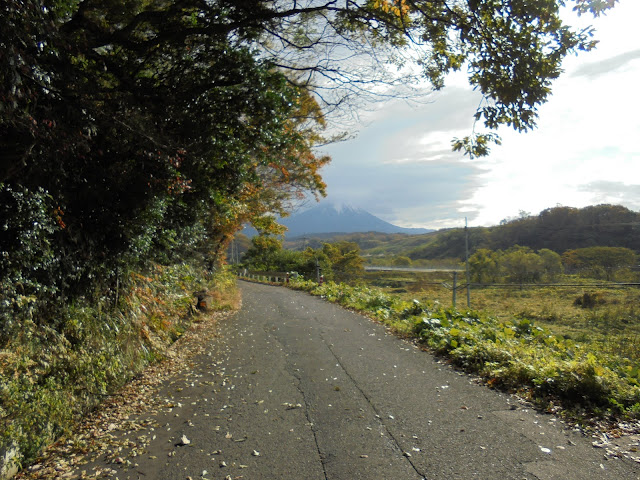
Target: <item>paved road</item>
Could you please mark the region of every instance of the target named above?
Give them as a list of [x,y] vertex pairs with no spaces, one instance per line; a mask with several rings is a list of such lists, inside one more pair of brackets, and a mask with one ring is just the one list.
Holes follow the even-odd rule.
[[602,450],[592,447],[590,439],[568,430],[551,416],[535,414],[512,397],[489,390],[458,373],[408,343],[387,334],[383,327],[320,299],[279,287],[242,283],[243,307],[237,315],[219,326],[219,335],[211,340],[208,353],[196,358],[189,373],[166,383],[161,392],[169,405],[156,414],[144,430],[129,433],[132,445],[138,445],[135,458],[126,449],[121,452],[123,463],[108,465],[115,470],[111,478],[128,479],[289,479],[518,479],[639,479],[640,467],[625,459],[605,459]]

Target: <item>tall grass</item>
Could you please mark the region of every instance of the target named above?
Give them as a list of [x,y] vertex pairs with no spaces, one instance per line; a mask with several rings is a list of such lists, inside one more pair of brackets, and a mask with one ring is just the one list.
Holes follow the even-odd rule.
[[0,451],[14,452],[17,466],[34,458],[42,447],[64,432],[87,411],[134,376],[148,364],[162,358],[167,347],[184,332],[193,318],[194,291],[217,288],[221,292],[213,308],[230,308],[237,302],[234,278],[225,272],[214,275],[188,265],[161,266],[156,264],[148,273],[130,273],[126,290],[119,295],[117,306],[108,298],[89,299],[69,305],[59,313],[61,317],[49,322],[24,321],[0,353]]

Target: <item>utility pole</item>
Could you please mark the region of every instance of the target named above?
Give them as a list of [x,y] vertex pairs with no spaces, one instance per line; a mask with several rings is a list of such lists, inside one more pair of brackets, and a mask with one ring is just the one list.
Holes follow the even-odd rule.
[[469,308],[471,307],[470,302],[470,281],[469,258],[469,235],[468,230],[467,217],[465,217],[465,267],[466,273],[467,307]]

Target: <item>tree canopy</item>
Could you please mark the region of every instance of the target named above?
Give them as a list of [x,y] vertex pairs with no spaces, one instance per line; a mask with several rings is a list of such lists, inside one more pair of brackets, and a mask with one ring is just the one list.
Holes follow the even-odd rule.
[[597,246],[568,250],[562,254],[563,261],[569,271],[578,272],[592,276],[595,278],[602,278],[609,281],[614,279],[617,272],[624,269],[628,270],[636,266],[638,258],[637,253],[630,249],[622,247],[609,247]]
[[[319,171],[330,160],[316,153],[328,120],[356,105],[356,98],[414,95],[427,80],[435,90],[443,87],[448,72],[465,69],[472,85],[484,95],[475,117],[491,130],[505,124],[522,131],[535,127],[537,107],[549,97],[551,81],[561,73],[561,60],[571,52],[591,49],[595,44],[590,30],[576,30],[562,23],[561,8],[566,4],[583,13],[601,14],[616,2],[597,0],[339,0],[4,0],[0,19],[0,194],[2,198],[0,276],[8,296],[2,315],[10,316],[44,291],[55,290],[62,301],[100,289],[109,291],[118,280],[119,271],[154,260],[171,261],[191,254],[218,259],[232,236],[247,220],[260,224],[273,234],[278,228],[264,216],[286,212],[289,203],[299,195],[326,193]],[[454,147],[476,155],[486,153],[492,133],[455,141]]]
[[251,270],[296,273],[306,278],[315,280],[320,273],[326,280],[347,281],[356,278],[364,272],[364,261],[360,255],[360,247],[354,242],[341,241],[330,243],[322,243],[321,248],[308,247],[301,251],[283,249],[281,240],[273,235],[261,234],[253,237],[251,241],[252,245],[242,258],[242,266]]
[[5,322],[10,323],[14,314],[53,287],[62,303],[98,288],[109,291],[119,280],[119,272],[152,260],[169,261],[195,255],[217,259],[240,224],[269,212],[284,212],[288,200],[307,191],[323,196],[325,187],[318,170],[329,160],[313,151],[323,119],[316,101],[309,92],[292,84],[282,72],[260,56],[249,41],[255,34],[232,35],[220,31],[199,32],[203,9],[212,18],[214,5],[220,19],[233,16],[223,4],[202,2],[84,1],[45,1],[8,2],[1,18],[0,95],[0,148],[0,193],[3,197],[0,273],[8,300],[2,302]]

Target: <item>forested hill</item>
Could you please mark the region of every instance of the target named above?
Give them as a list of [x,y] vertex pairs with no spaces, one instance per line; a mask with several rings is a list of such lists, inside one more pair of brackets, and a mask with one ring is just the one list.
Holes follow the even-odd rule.
[[[561,253],[570,249],[598,246],[625,247],[640,252],[640,214],[622,206],[606,204],[582,208],[556,207],[547,209],[534,216],[526,216],[491,227],[478,227],[469,229],[469,245],[471,253],[481,247],[493,250],[506,249],[514,245],[527,246],[535,250],[546,248]],[[452,229],[425,236],[426,242],[403,253],[413,259],[463,258],[465,245],[464,229]]]
[[[469,227],[469,245],[471,253],[480,248],[495,250],[504,250],[516,245],[527,246],[535,250],[546,248],[561,253],[567,250],[595,246],[625,247],[640,252],[640,213],[617,205],[598,205],[583,208],[561,207],[548,208],[537,215],[530,215],[502,222],[498,225],[490,227]],[[464,228],[442,230],[421,235],[389,234],[371,232],[337,235],[330,238],[306,238],[305,244],[317,247],[323,242],[335,240],[348,241],[358,243],[364,255],[398,255],[407,256],[413,260],[424,259],[464,258],[465,238]],[[301,248],[301,242],[289,242],[289,248]]]

